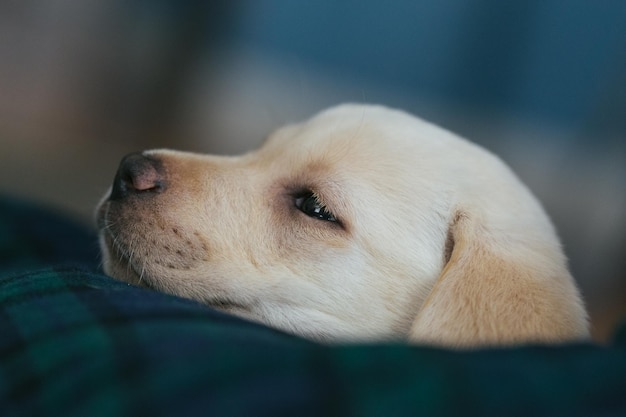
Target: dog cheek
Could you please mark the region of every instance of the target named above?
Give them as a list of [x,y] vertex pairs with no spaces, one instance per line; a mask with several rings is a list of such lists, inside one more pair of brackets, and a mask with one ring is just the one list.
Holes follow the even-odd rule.
[[193,229],[189,230],[185,220],[156,210],[143,210],[134,212],[124,219],[114,231],[116,240],[132,255],[143,270],[151,275],[156,275],[165,271],[170,273],[174,270],[190,270],[202,262],[206,262],[211,252],[208,242],[200,231]]

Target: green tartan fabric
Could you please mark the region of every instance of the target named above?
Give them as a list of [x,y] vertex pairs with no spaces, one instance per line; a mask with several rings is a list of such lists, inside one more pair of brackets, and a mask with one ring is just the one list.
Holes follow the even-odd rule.
[[[3,252],[14,238],[19,242],[19,250],[12,248],[11,257],[0,255],[0,416],[455,416],[626,416],[626,332],[623,328],[610,348],[589,344],[456,351],[398,344],[386,345],[323,346],[214,311],[198,303],[119,283],[95,271],[97,260],[71,252],[72,247],[91,247],[93,236],[87,233],[60,240],[55,253],[63,254],[51,263],[60,264],[67,260],[82,267],[48,266],[50,252],[42,262],[39,247],[31,248],[28,235],[2,237],[0,247]],[[4,211],[0,221],[0,230],[17,223],[24,210],[15,213]]]
[[76,269],[48,269],[6,276],[0,281],[0,359],[0,404],[3,416],[137,416],[202,415],[391,416],[456,416],[619,415],[626,412],[626,348],[620,345],[611,348],[583,345],[456,352],[433,348],[384,345],[325,347],[221,314],[196,303],[115,282],[106,277]]
[[0,193],[0,275],[11,270],[21,270],[28,269],[61,263],[75,265],[90,269],[95,269],[97,265],[98,255],[97,239],[93,231],[88,230],[83,226],[68,218],[62,214],[25,201],[3,197]]

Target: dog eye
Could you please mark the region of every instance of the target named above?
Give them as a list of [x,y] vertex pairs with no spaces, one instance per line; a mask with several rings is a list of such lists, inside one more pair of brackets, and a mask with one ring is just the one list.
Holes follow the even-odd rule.
[[334,215],[327,210],[320,202],[316,196],[312,192],[308,192],[303,195],[296,197],[295,202],[295,206],[301,211],[305,214],[311,217],[332,222],[336,222],[337,220]]

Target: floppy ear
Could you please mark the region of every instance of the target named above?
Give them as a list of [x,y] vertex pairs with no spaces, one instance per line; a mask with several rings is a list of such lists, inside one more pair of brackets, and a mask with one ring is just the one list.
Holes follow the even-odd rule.
[[588,336],[586,313],[574,282],[567,269],[559,247],[546,249],[541,247],[528,251],[522,248],[514,253],[510,248],[507,253],[507,239],[496,239],[480,221],[463,212],[457,212],[449,229],[445,257],[447,262],[412,325],[409,335],[409,342],[459,347],[467,347],[483,345],[504,345],[525,342],[557,342],[584,338]]

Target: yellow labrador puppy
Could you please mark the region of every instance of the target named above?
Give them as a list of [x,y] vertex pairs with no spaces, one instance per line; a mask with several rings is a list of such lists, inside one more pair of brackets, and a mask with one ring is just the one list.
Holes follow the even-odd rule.
[[315,340],[337,342],[398,340],[455,347],[577,340],[588,337],[586,312],[550,220],[532,194],[496,156],[443,129],[400,111],[370,105],[344,105],[325,111],[306,122],[278,129],[258,151],[236,157],[222,157],[165,150],[146,151],[123,158],[111,189],[97,209],[104,268],[114,278],[198,301],[230,313]]

